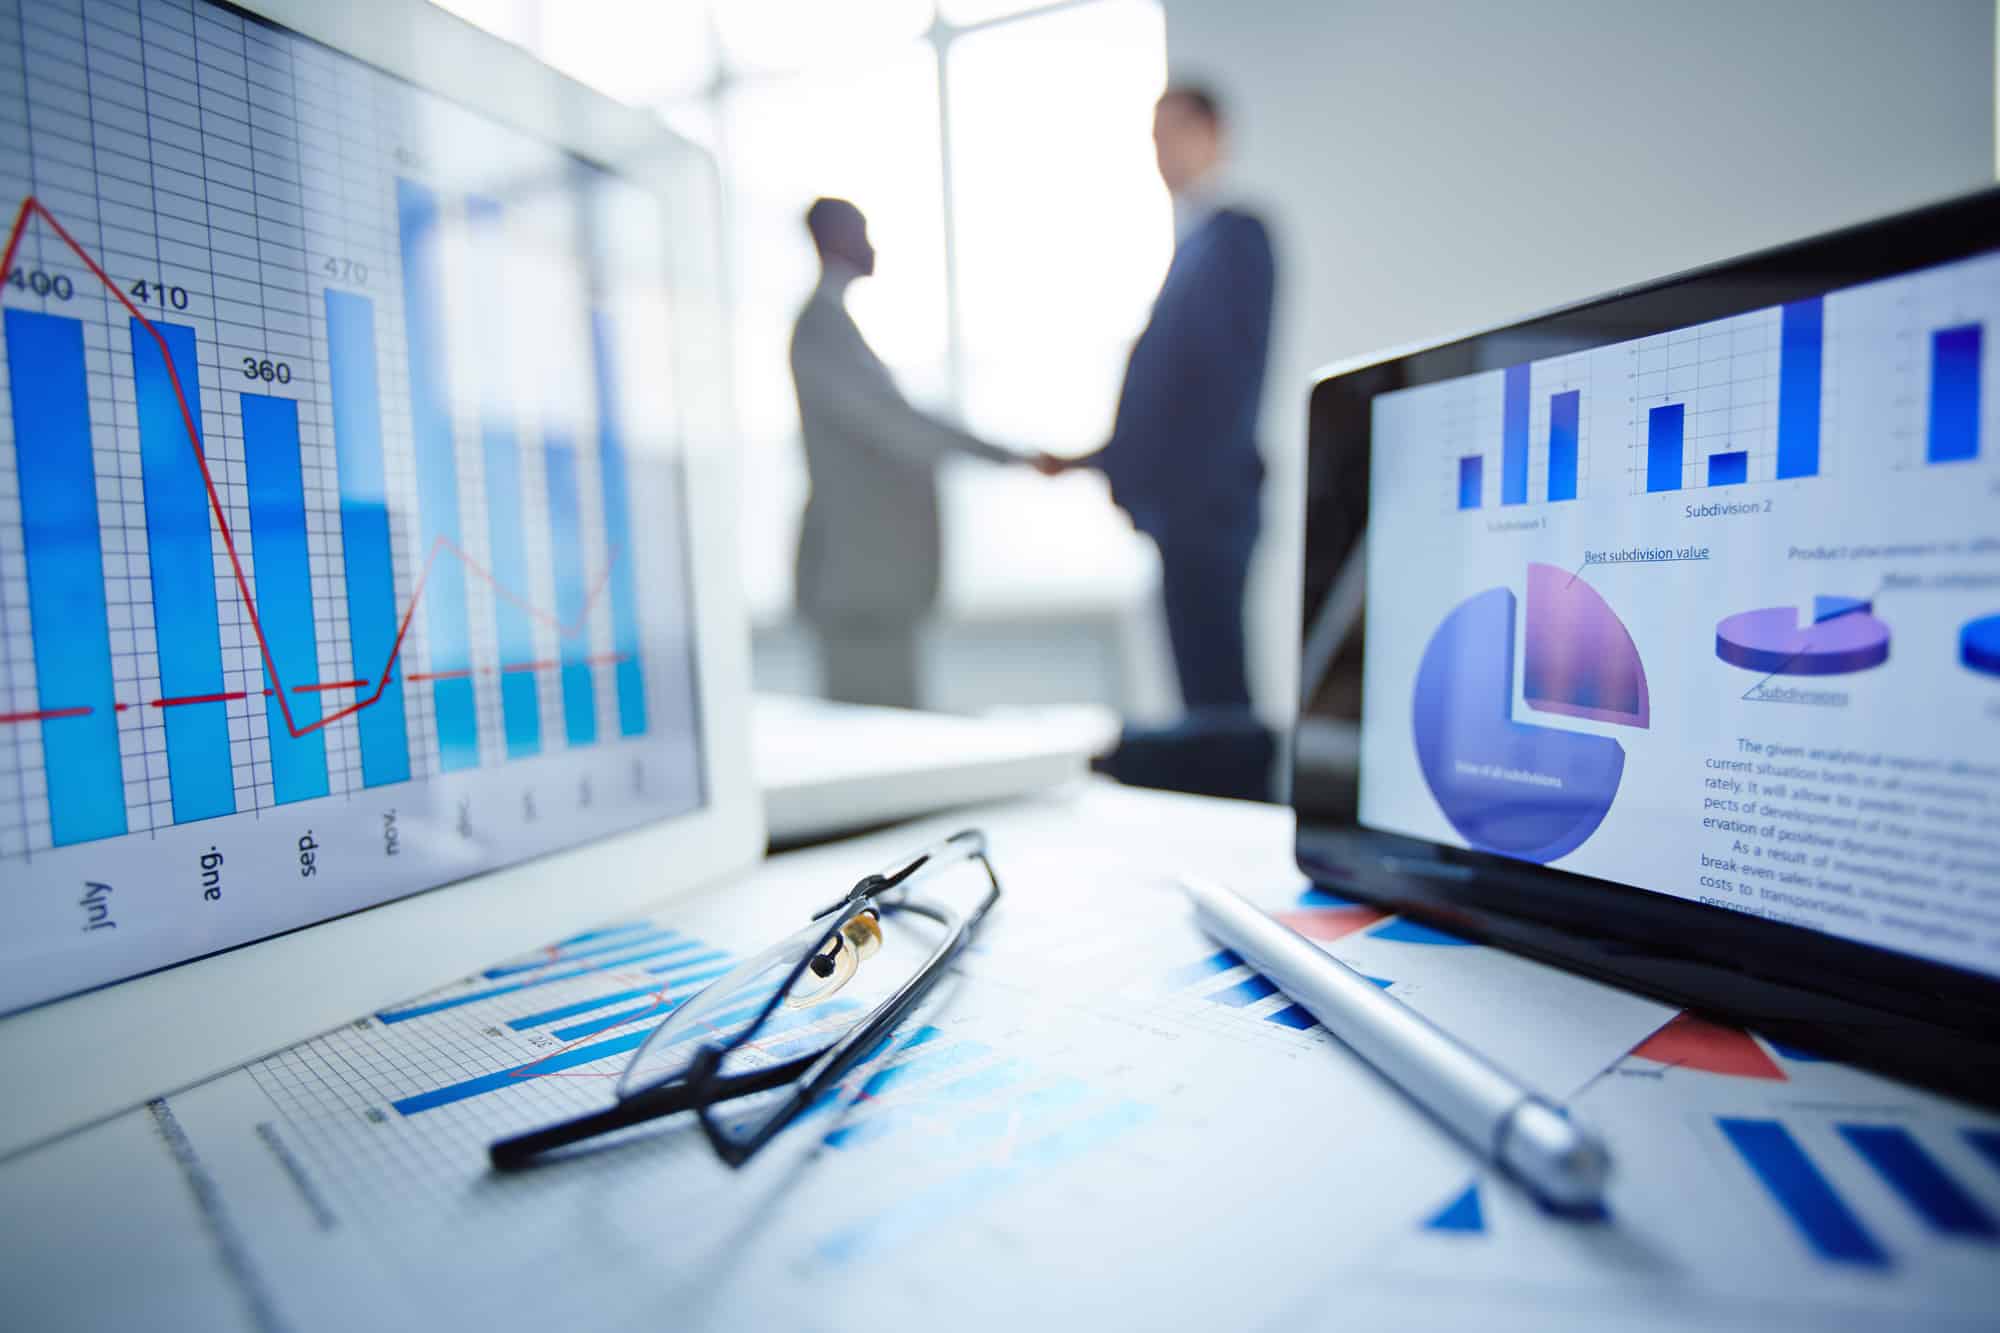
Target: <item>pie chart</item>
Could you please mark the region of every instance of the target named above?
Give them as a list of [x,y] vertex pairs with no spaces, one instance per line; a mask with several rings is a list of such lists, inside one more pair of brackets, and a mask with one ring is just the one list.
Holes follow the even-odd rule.
[[1753,671],[1800,676],[1847,674],[1871,668],[1887,660],[1890,648],[1889,626],[1873,615],[1870,601],[1850,597],[1816,596],[1811,622],[1802,625],[1796,607],[1778,607],[1747,611],[1727,617],[1717,624],[1715,652],[1721,660]]
[[[1619,788],[1625,757],[1623,747],[1611,737],[1518,722],[1512,717],[1517,601],[1512,589],[1496,586],[1455,606],[1432,635],[1417,673],[1412,727],[1421,772],[1448,823],[1478,849],[1543,864],[1575,850],[1599,828]],[[1597,593],[1579,578],[1554,566],[1532,565],[1528,569],[1527,678],[1531,708],[1644,727],[1650,718],[1644,671],[1626,628]]]

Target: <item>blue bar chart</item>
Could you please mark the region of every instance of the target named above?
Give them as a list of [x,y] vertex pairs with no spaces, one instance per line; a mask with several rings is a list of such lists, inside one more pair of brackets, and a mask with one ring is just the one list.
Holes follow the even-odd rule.
[[[406,783],[422,771],[404,685],[432,685],[436,769],[451,772],[480,762],[475,678],[495,678],[507,761],[546,754],[538,676],[555,674],[567,748],[647,734],[648,716],[627,454],[609,318],[585,311],[594,441],[553,426],[525,428],[497,374],[485,386],[479,433],[487,568],[461,549],[457,457],[444,395],[412,391],[406,470],[418,497],[400,505],[376,303],[370,296],[330,285],[319,294],[325,341],[323,438],[337,509],[314,519],[316,461],[299,398],[280,391],[296,372],[248,358],[260,391],[221,392],[204,380],[205,331],[132,311],[114,327],[130,359],[136,490],[121,513],[144,530],[140,561],[150,606],[143,674],[117,668],[100,480],[86,320],[9,306],[4,321],[11,425],[36,447],[14,450],[36,682],[34,707],[0,714],[0,723],[40,728],[49,845],[63,847],[131,833],[133,799],[157,804],[152,819],[182,824],[325,798],[337,789],[329,725],[350,725],[362,789]],[[434,241],[443,204],[404,181],[399,239],[413,260],[405,276],[411,381],[444,364]],[[527,530],[546,531],[553,606],[537,608]],[[142,797],[133,794],[136,713],[159,739]],[[216,478],[205,431],[241,435],[240,471]],[[491,625],[473,625],[466,593],[469,573],[493,584]],[[421,616],[426,632],[416,667],[404,667],[410,623]],[[497,222],[497,207],[474,199],[461,202],[466,218]],[[321,577],[321,521],[339,537]],[[615,692],[615,724],[600,724],[599,703]],[[225,518],[225,490],[240,504],[237,532]],[[585,527],[601,518],[602,556]],[[494,342],[481,364],[502,363]],[[539,464],[539,493],[525,469]]]
[[1747,451],[1735,450],[1711,454],[1708,459],[1707,485],[1716,486],[1742,484],[1748,480],[1748,469],[1749,455]]
[[1933,464],[1969,461],[1978,457],[1983,327],[1973,322],[1938,330],[1931,337],[1926,461]]
[[42,448],[16,450],[30,611],[35,623],[34,661],[53,843],[59,847],[127,832],[96,484],[93,468],[83,331],[79,320],[8,308],[5,321],[12,412],[18,437],[42,441]]

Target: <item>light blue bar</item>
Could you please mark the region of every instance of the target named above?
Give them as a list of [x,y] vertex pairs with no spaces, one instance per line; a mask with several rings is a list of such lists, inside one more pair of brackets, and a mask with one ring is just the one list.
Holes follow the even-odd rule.
[[[189,417],[200,440],[197,338],[192,328],[161,322],[151,327],[135,317],[130,323],[160,689],[166,699],[212,696],[226,691],[219,632],[218,595],[211,509],[197,449],[189,440]],[[233,813],[236,807],[227,703],[222,701],[162,707],[174,822],[186,823]]]
[[551,431],[546,440],[546,461],[557,616],[565,628],[560,638],[561,678],[566,738],[572,747],[593,744],[598,736],[587,621],[588,589],[583,552],[575,450],[566,440]]
[[[641,657],[641,636],[635,573],[636,558],[631,531],[629,477],[609,327],[606,315],[599,310],[591,316],[600,439],[600,463],[606,541],[611,553],[608,590],[611,614],[620,735],[642,735],[647,729],[647,713]],[[666,516],[666,522],[677,527],[685,517],[678,514]]]
[[1682,475],[1685,404],[1675,403],[1649,409],[1648,420],[1646,490],[1650,493],[1676,490],[1682,487]]
[[352,664],[358,675],[376,682],[363,697],[374,699],[356,715],[364,787],[374,787],[408,781],[411,772],[401,662],[390,669],[398,625],[382,438],[373,303],[365,297],[327,288],[324,299],[329,355],[329,379],[339,491],[347,616]]
[[[474,359],[479,369],[480,435],[484,460],[491,570],[498,587],[524,599],[531,585],[522,533],[526,531],[522,494],[519,443],[514,423],[499,299],[491,299],[486,318],[473,320],[469,331],[481,341]],[[505,746],[509,759],[535,755],[542,749],[539,698],[535,671],[521,668],[535,662],[536,650],[533,622],[523,605],[505,596],[495,596],[494,603]],[[503,211],[496,201],[473,195],[466,200],[467,219],[473,230],[474,281],[493,293],[504,289],[506,275],[499,235]]]
[[1549,458],[1547,497],[1550,502],[1575,500],[1577,494],[1581,392],[1577,389],[1551,395],[1550,402]]
[[392,1102],[400,1115],[410,1116],[474,1097],[516,1086],[533,1079],[632,1052],[640,1046],[651,1032],[650,1028],[589,1045],[574,1048],[511,1069],[450,1085],[425,1093]]
[[[273,693],[266,701],[268,744],[275,802],[282,804],[326,796],[330,792],[323,731],[313,728],[322,716],[318,693],[297,688],[320,683],[297,410],[294,400],[246,393],[240,395],[256,602],[263,637],[280,679],[265,681]],[[289,690],[290,725],[276,690]]]
[[[438,207],[434,194],[424,186],[399,177],[396,186],[409,379],[409,399],[419,510],[419,550],[427,561],[441,540],[462,549],[460,510],[449,388]],[[471,669],[470,629],[463,566],[455,556],[439,553],[423,591],[430,672],[464,673]],[[432,681],[441,768],[448,772],[477,766],[479,759],[474,687],[469,675]]]
[[39,712],[88,708],[78,716],[43,719],[40,723],[52,841],[58,847],[127,833],[91,434],[82,324],[79,320],[8,308],[4,316]]
[[1785,304],[1781,312],[1781,344],[1776,475],[1779,480],[1817,475],[1819,469],[1823,332],[1823,297]]
[[1526,504],[1528,491],[1528,455],[1530,366],[1520,365],[1505,369],[1504,376],[1501,505]]

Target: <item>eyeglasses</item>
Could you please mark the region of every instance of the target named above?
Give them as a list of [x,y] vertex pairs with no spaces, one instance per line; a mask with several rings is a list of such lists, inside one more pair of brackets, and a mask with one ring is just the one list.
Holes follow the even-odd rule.
[[[813,914],[810,924],[742,963],[679,1006],[646,1037],[617,1084],[614,1106],[493,1143],[488,1153],[495,1169],[519,1169],[555,1149],[682,1111],[693,1111],[712,1147],[725,1162],[739,1167],[803,1114],[827,1104],[842,1077],[886,1046],[893,1028],[941,978],[1002,894],[983,832],[965,829],[859,881],[843,898]],[[911,897],[911,889],[928,880],[936,892],[922,901]],[[973,896],[972,905],[961,911],[953,899]]]

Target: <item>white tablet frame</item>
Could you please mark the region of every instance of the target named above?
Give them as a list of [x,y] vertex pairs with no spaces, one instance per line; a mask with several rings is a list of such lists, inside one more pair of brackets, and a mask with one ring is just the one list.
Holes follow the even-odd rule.
[[609,166],[658,192],[669,217],[677,342],[703,361],[683,360],[679,380],[687,447],[686,493],[705,806],[697,812],[0,1019],[0,1069],[6,1069],[7,1094],[0,1101],[0,1157],[254,1059],[560,935],[745,868],[762,855],[764,821],[750,762],[748,628],[737,575],[731,422],[724,334],[717,183],[713,163],[701,149],[667,132],[655,117],[605,98],[423,0],[239,0],[240,7],[543,140]]

